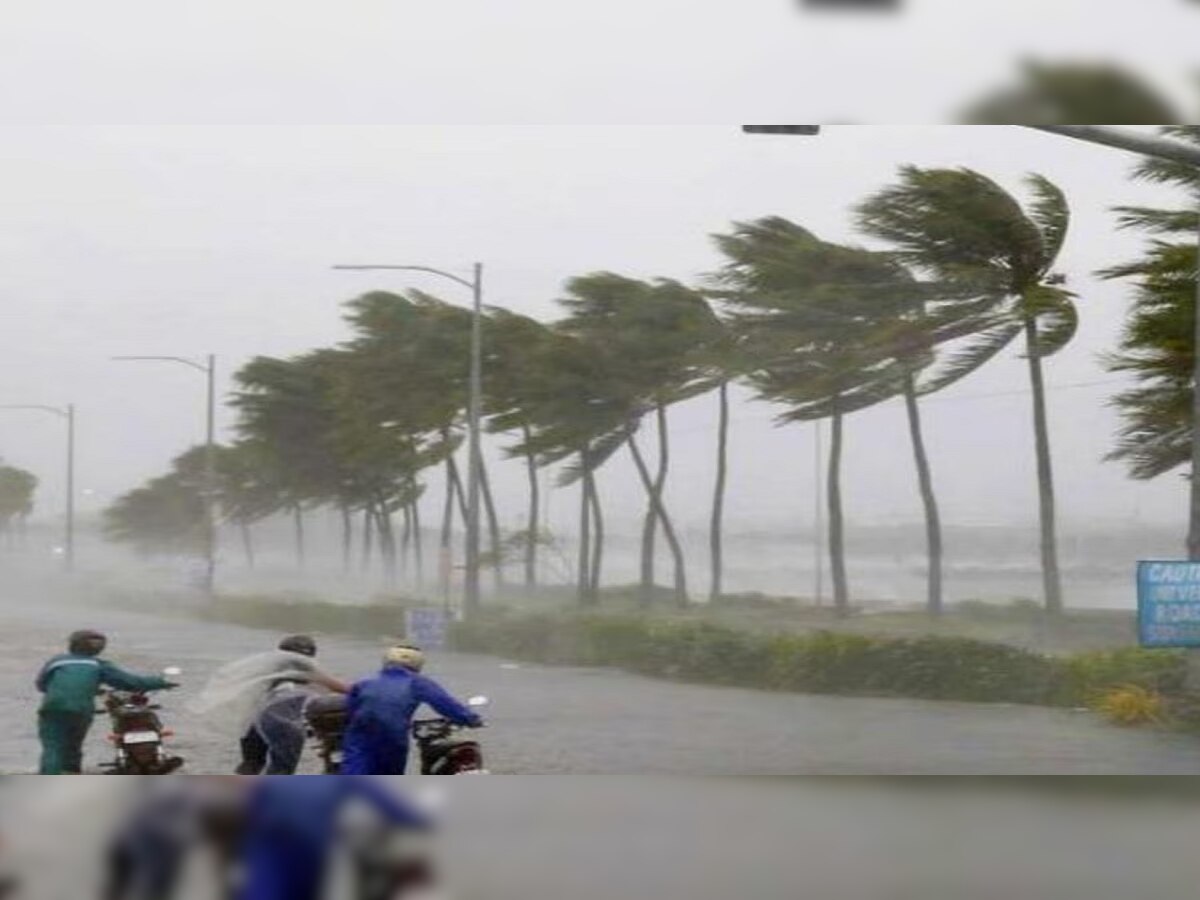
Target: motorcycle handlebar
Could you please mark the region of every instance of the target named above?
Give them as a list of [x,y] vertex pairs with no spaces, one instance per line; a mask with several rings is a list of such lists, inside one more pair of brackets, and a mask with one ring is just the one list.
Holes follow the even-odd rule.
[[485,727],[485,723],[481,722],[477,725],[468,725],[458,723],[446,718],[431,718],[427,719],[417,719],[412,721],[412,728],[416,729],[423,726],[430,727],[444,727],[460,729],[468,729],[481,728]]

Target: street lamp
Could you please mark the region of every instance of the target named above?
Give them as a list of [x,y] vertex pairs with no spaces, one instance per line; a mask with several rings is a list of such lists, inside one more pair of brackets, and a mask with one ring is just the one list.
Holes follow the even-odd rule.
[[358,265],[335,265],[333,269],[345,271],[409,271],[430,274],[452,281],[470,290],[473,297],[468,407],[469,451],[468,480],[468,497],[464,599],[464,613],[470,613],[478,609],[480,602],[480,529],[482,464],[481,445],[482,403],[483,267],[483,263],[475,263],[471,280],[441,269],[419,265],[398,265],[380,264]]
[[0,405],[0,409],[37,411],[51,414],[65,420],[67,427],[66,468],[66,512],[64,542],[64,569],[69,572],[73,570],[74,564],[75,510],[74,482],[75,476],[75,404],[69,404],[65,407],[60,407],[32,404],[9,404]]
[[215,386],[216,356],[211,354],[202,362],[182,357],[168,356],[114,356],[113,361],[150,361],[169,362],[184,365],[205,375],[207,387],[206,396],[206,437],[203,486],[205,573],[203,581],[203,591],[211,597],[214,593],[216,560],[215,514],[214,510],[216,490],[215,429]]

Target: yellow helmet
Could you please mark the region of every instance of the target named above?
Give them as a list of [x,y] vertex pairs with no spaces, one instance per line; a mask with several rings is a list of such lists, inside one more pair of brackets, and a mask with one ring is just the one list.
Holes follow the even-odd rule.
[[412,645],[396,645],[387,650],[384,657],[384,667],[402,667],[418,673],[423,669],[425,662],[425,655],[420,648]]

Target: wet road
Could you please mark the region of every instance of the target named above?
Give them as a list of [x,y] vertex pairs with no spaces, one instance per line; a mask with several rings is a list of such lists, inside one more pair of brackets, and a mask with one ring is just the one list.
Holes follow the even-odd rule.
[[[430,672],[461,696],[484,692],[494,699],[484,740],[490,768],[501,774],[966,774],[1194,774],[1200,771],[1200,739],[1184,735],[1114,729],[1085,714],[1037,708],[773,694],[667,683],[609,671],[510,665],[493,658],[447,654],[434,657]],[[183,712],[187,700],[219,664],[270,647],[276,636],[269,632],[149,615],[7,603],[0,607],[0,719],[6,726],[0,739],[0,772],[32,772],[37,755],[32,678],[43,659],[58,650],[69,623],[96,625],[114,636],[109,657],[132,669],[157,670],[170,664],[184,667],[186,688],[165,696],[165,718],[179,734],[174,746],[189,760],[188,772],[228,772],[236,762],[235,749],[228,737],[203,731]],[[331,671],[351,679],[370,672],[384,643],[335,637],[322,640],[322,660]],[[99,726],[93,733],[87,758],[93,766],[106,753]]]
[[[1195,794],[1112,795],[1102,786],[1114,779],[1031,779],[1023,786],[993,779],[693,778],[555,778],[458,779],[436,785],[444,795],[439,833],[432,846],[449,900],[612,900],[616,898],[667,900],[794,900],[797,896],[837,900],[898,900],[921,897],[1004,898],[1022,897],[1091,900],[1194,897],[1200,870],[1194,851]],[[9,860],[30,889],[21,900],[78,900],[97,894],[86,887],[99,883],[104,839],[121,816],[120,792],[134,785],[129,779],[21,779],[0,797],[0,834],[9,825]],[[193,900],[213,899],[211,860],[193,858],[181,896]],[[328,897],[347,897],[344,867],[337,875],[336,852]]]

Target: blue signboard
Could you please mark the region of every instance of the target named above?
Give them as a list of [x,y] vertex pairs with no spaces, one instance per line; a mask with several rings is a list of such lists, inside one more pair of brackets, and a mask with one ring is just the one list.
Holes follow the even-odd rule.
[[1147,647],[1200,647],[1200,562],[1162,561],[1145,561],[1138,564],[1139,643]]
[[449,614],[442,608],[423,608],[421,609],[411,609],[406,612],[406,638],[426,650],[442,650],[446,648]]

